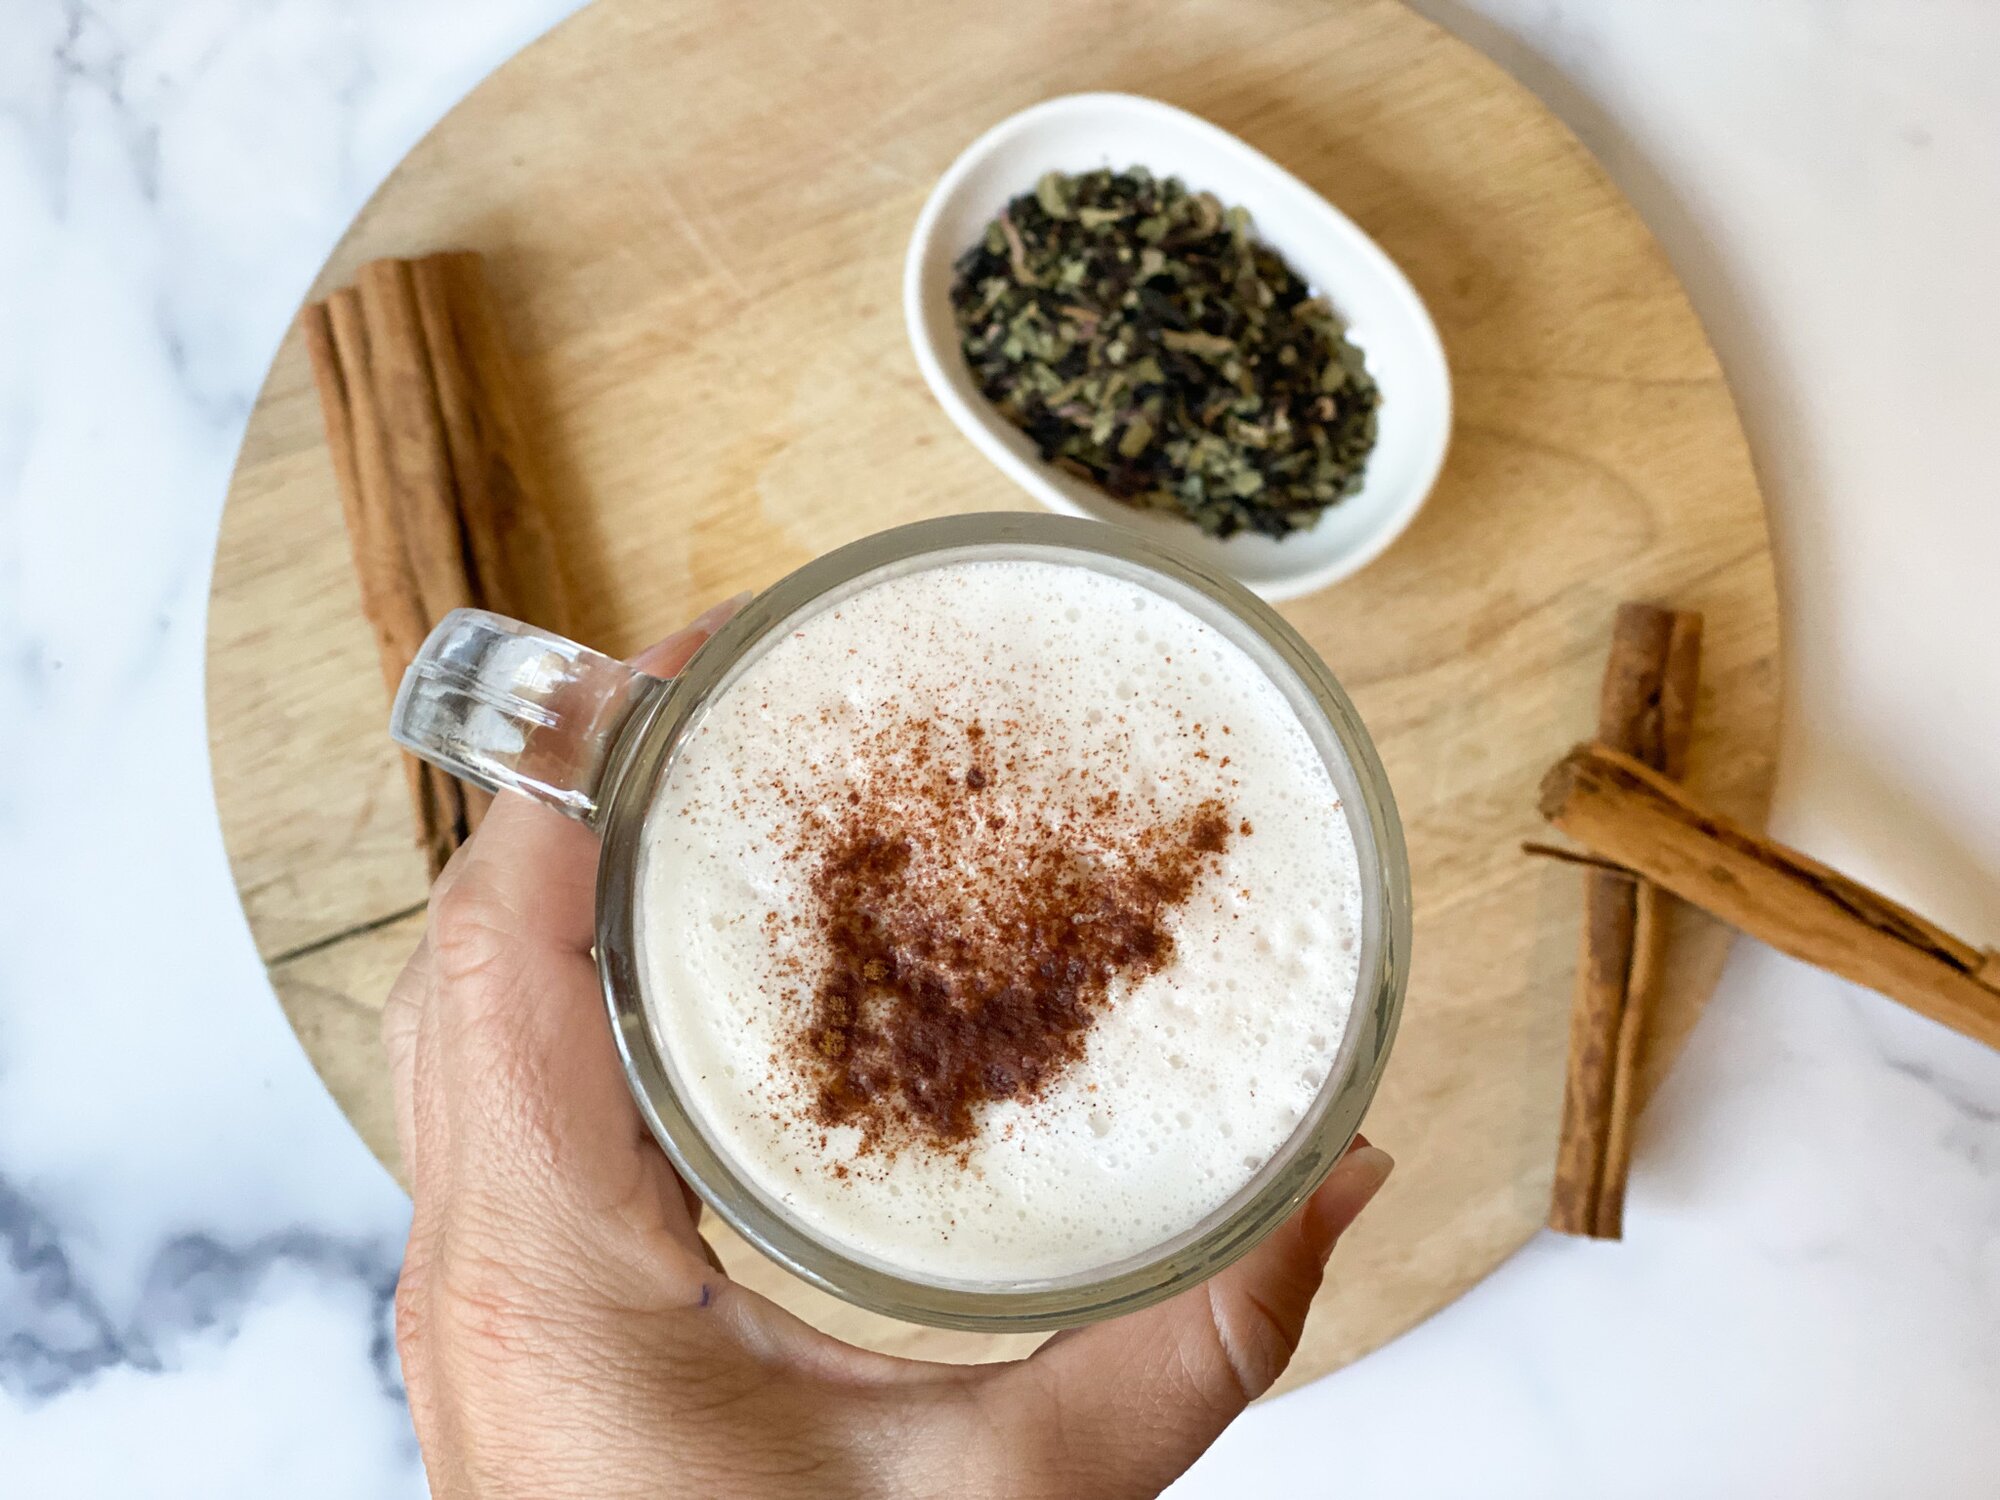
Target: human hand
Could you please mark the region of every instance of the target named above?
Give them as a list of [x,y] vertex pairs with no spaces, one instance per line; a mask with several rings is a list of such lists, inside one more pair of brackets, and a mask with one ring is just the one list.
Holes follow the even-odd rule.
[[[946,1496],[961,1500],[1154,1496],[1192,1463],[1288,1363],[1334,1242],[1388,1176],[1390,1157],[1360,1141],[1296,1215],[1245,1258],[1204,1285],[1149,1310],[1058,1335],[1024,1361],[969,1367],[928,1364],[861,1351],[822,1334],[724,1275],[697,1231],[701,1205],[657,1147],[631,1099],[606,1023],[592,957],[597,840],[586,828],[516,796],[504,796],[436,882],[426,936],[390,996],[383,1026],[395,1087],[397,1132],[416,1207],[396,1307],[397,1338],[415,1426],[438,1498],[696,1496],[718,1500]],[[643,669],[671,676],[727,616],[726,606],[637,659]]]

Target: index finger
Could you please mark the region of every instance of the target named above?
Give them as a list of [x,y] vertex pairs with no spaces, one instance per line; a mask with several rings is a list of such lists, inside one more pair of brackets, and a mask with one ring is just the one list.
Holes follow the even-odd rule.
[[[606,1142],[616,1139],[630,1107],[606,1029],[591,958],[598,842],[590,829],[521,795],[503,795],[440,877],[432,892],[429,924],[422,949],[427,982],[406,991],[423,1009],[418,1017],[398,1015],[398,1033],[431,1035],[435,1042],[427,1068],[424,1047],[392,1046],[390,1057],[399,1120],[421,1123],[417,1096],[428,1095],[443,1113],[464,1116],[454,1147],[490,1156],[488,1134],[528,1102],[541,1122],[530,1133],[544,1136],[564,1110],[592,1117],[585,1134]],[[635,665],[666,676],[680,670],[734,606],[734,600],[636,658]],[[414,1127],[406,1161],[414,1176],[419,1158],[444,1146]]]

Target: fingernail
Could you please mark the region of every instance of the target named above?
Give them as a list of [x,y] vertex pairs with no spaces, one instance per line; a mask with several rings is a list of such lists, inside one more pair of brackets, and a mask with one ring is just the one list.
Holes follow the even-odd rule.
[[713,632],[752,598],[751,591],[745,590],[711,607],[692,622],[691,629]]
[[1323,1268],[1342,1234],[1386,1182],[1395,1165],[1391,1155],[1359,1138],[1308,1204],[1304,1226],[1308,1242]]
[[1348,1154],[1344,1161],[1347,1171],[1367,1183],[1367,1195],[1372,1196],[1383,1184],[1394,1169],[1395,1160],[1388,1152],[1363,1139]]

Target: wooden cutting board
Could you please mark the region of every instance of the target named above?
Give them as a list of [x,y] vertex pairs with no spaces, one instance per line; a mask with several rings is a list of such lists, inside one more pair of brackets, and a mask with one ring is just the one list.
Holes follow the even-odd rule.
[[[1102,88],[1150,93],[1220,122],[1319,188],[1384,246],[1427,298],[1451,356],[1459,414],[1449,465],[1406,538],[1357,578],[1284,609],[1350,689],[1377,738],[1408,828],[1417,902],[1413,977],[1397,1052],[1366,1128],[1401,1161],[1395,1179],[1343,1248],[1287,1384],[1332,1370],[1408,1328],[1476,1282],[1540,1228],[1550,1180],[1580,906],[1575,872],[1521,857],[1540,772],[1589,728],[1614,604],[1645,595],[1706,611],[1708,655],[1693,778],[1704,798],[1756,823],[1765,811],[1777,734],[1776,608],[1763,509],[1728,389],[1676,278],[1638,218],[1566,129],[1493,65],[1391,0],[1019,0],[980,9],[942,0],[599,1],[488,78],[400,166],[332,256],[315,296],[371,257],[459,246],[484,251],[523,364],[535,440],[548,462],[588,643],[627,654],[734,590],[762,585],[834,544],[916,517],[1026,503],[951,427],[926,394],[906,348],[898,301],[900,257],[923,195],[962,145],[1012,110],[1059,92]],[[222,526],[210,612],[208,703],[219,812],[245,909],[285,1011],[334,1096],[385,1162],[394,1154],[375,1014],[418,933],[425,888],[301,346],[282,346],[251,420]],[[892,1325],[806,1291],[739,1244],[722,1244],[729,1266],[818,1323],[879,1347],[952,1358],[988,1358],[1023,1345]],[[1655,1081],[1692,1023],[1725,955],[1726,933],[1687,917],[1648,1072]]]

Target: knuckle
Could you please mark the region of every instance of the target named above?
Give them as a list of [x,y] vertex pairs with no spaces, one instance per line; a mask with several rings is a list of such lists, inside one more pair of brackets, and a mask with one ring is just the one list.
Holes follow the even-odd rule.
[[399,981],[389,994],[378,1021],[378,1033],[393,1062],[401,1061],[412,1051],[421,1014],[422,994],[405,981]]
[[1205,1395],[1216,1403],[1241,1407],[1263,1393],[1282,1373],[1295,1351],[1301,1328],[1252,1288],[1210,1286],[1207,1346],[1192,1373]]
[[392,1304],[394,1332],[398,1349],[408,1365],[429,1346],[431,1333],[430,1289],[434,1244],[433,1236],[423,1229],[420,1223],[411,1234],[397,1281]]
[[455,882],[434,889],[428,908],[429,930],[433,954],[441,977],[448,981],[463,980],[486,972],[509,951],[514,925],[514,913],[470,871]]
[[397,1346],[407,1362],[413,1354],[427,1347],[430,1326],[424,1299],[414,1278],[407,1274],[399,1279],[394,1299],[394,1327]]
[[496,1357],[514,1358],[545,1352],[564,1321],[552,1304],[550,1293],[532,1277],[498,1259],[485,1255],[457,1254],[441,1266],[437,1282],[438,1335],[475,1358]]

